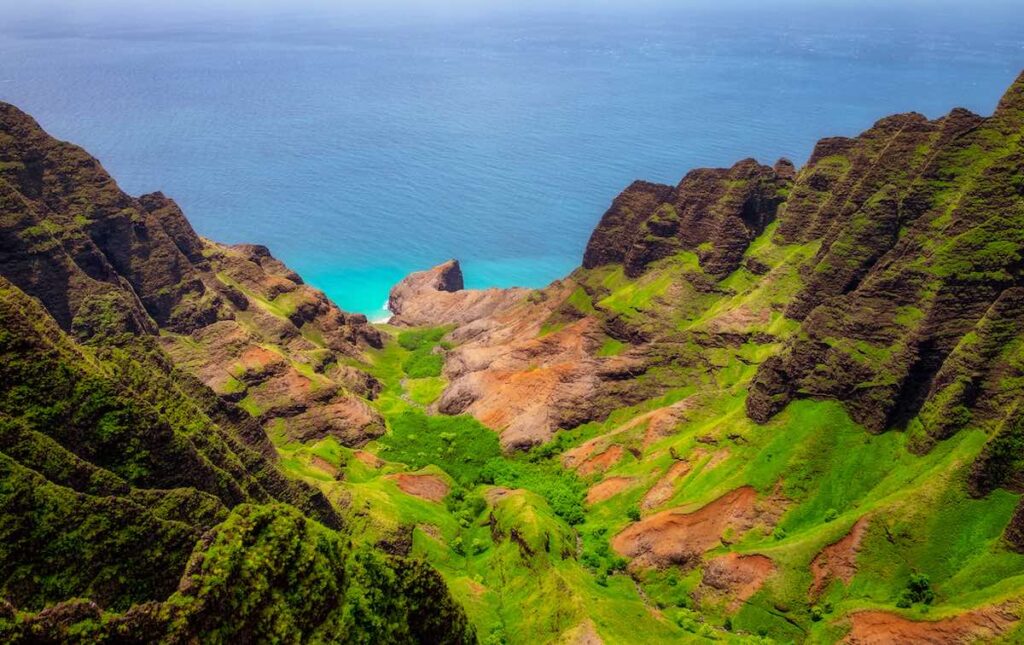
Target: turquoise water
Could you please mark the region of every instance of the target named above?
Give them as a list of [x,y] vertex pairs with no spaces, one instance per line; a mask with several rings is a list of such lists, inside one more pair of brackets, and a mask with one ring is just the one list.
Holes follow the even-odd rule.
[[407,273],[458,256],[470,286],[541,286],[577,267],[589,233],[614,196],[635,177],[674,183],[691,167],[728,164],[750,155],[768,163],[783,155],[802,163],[819,136],[857,133],[888,112],[916,110],[935,118],[958,104],[986,114],[1024,64],[1024,12],[1009,4],[987,10],[914,10],[870,5],[827,10],[797,3],[760,9],[738,3],[730,8],[615,10],[612,2],[599,11],[508,11],[390,24],[354,22],[329,13],[238,16],[195,15],[98,17],[79,10],[0,22],[0,98],[27,110],[55,135],[78,143],[96,155],[129,193],[160,190],[177,199],[201,234],[223,242],[261,242],[345,308],[379,317],[390,286]]

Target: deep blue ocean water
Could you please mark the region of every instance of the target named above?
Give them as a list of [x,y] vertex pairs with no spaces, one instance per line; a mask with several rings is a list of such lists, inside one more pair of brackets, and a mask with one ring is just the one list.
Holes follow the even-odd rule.
[[53,134],[93,152],[130,194],[161,190],[178,200],[200,234],[224,242],[260,242],[345,308],[378,317],[390,286],[408,272],[454,257],[462,259],[468,286],[541,286],[578,266],[588,234],[614,196],[635,178],[674,183],[695,166],[726,165],[749,155],[769,163],[784,155],[801,164],[822,135],[854,135],[888,113],[915,110],[936,118],[958,104],[987,114],[1024,64],[1024,11],[1007,4],[988,12],[975,3],[962,10],[870,6],[824,9],[793,5],[756,9],[738,4],[730,8],[504,12],[462,19],[355,24],[331,15],[279,12],[240,20],[204,16],[96,18],[82,11],[0,22],[0,96],[32,114]]

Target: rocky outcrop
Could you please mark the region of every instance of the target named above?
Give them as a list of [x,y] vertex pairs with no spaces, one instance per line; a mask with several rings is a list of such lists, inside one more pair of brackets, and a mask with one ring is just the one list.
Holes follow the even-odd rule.
[[977,395],[991,368],[998,368],[997,353],[1019,330],[1018,290],[1024,283],[1020,258],[1024,248],[1024,194],[1017,180],[1024,168],[1024,153],[1018,141],[1024,126],[1023,76],[1009,91],[991,118],[983,119],[959,109],[934,122],[912,114],[884,119],[868,132],[853,140],[825,140],[800,174],[780,220],[779,236],[788,241],[820,240],[820,249],[805,269],[805,285],[785,313],[802,321],[802,332],[787,350],[761,365],[746,406],[752,419],[764,422],[796,396],[827,397],[842,400],[854,418],[875,432],[901,425],[918,416],[931,440],[947,436],[976,416],[1002,415],[981,403]]
[[[297,437],[329,433],[348,443],[363,443],[383,432],[383,420],[357,399],[374,394],[375,385],[337,365],[341,359],[359,356],[364,347],[381,347],[381,336],[362,315],[346,314],[259,245],[222,246],[199,238],[176,203],[159,192],[134,198],[124,194],[96,160],[78,147],[52,139],[34,120],[10,105],[0,103],[0,273],[20,289],[39,299],[61,327],[85,341],[121,334],[160,334],[160,343],[178,363],[229,401],[244,401],[265,426],[284,418]],[[275,355],[274,369],[250,371],[246,361],[262,351]],[[338,414],[359,409],[359,414]]]
[[[220,246],[198,237],[173,201],[156,192],[136,199],[123,194],[95,160],[78,148],[49,138],[27,115],[0,103],[0,509],[4,528],[0,533],[0,641],[17,643],[78,642],[197,642],[214,634],[242,641],[364,638],[376,642],[476,643],[475,634],[438,573],[425,564],[358,547],[342,532],[342,516],[320,490],[282,473],[265,425],[305,440],[330,435],[352,446],[383,433],[383,419],[364,399],[375,396],[380,384],[348,364],[368,346],[381,346],[381,337],[363,316],[346,315],[258,245]],[[350,609],[352,598],[377,597],[372,608]]]
[[746,159],[727,169],[696,169],[687,174],[675,188],[643,182],[635,182],[615,200],[592,234],[584,254],[583,267],[590,268],[612,263],[623,263],[627,277],[640,276],[652,262],[685,251],[696,253],[705,272],[719,276],[726,275],[738,267],[747,247],[774,219],[779,205],[784,199],[793,174],[793,165],[787,160],[780,160],[774,168],[761,165],[752,159]]
[[391,290],[389,298],[389,309],[392,314],[390,324],[404,326],[433,326],[462,325],[494,316],[513,307],[528,294],[530,290],[514,288],[506,289],[465,290],[461,268],[457,260],[453,259],[428,270],[410,274]]
[[600,323],[577,312],[568,314],[564,304],[579,286],[571,280],[559,281],[542,290],[510,289],[466,290],[457,288],[463,281],[457,261],[451,261],[430,270],[412,274],[391,291],[392,324],[453,327],[447,336],[456,346],[447,352],[444,373],[450,384],[435,405],[441,414],[470,414],[498,432],[504,449],[524,449],[548,441],[557,429],[574,426],[607,413],[620,400],[610,394],[624,375],[639,369],[637,359],[627,356],[597,357],[603,334]]

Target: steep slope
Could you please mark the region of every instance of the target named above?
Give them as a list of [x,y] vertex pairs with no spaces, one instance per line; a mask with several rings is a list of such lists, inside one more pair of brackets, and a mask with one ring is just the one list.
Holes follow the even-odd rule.
[[[8,130],[35,143],[5,143],[3,233],[4,369],[3,445],[8,571],[0,626],[22,640],[74,637],[179,641],[193,637],[403,641],[568,642],[1017,642],[1024,638],[1024,423],[1019,412],[1024,230],[1023,74],[988,118],[957,110],[935,121],[913,113],[884,118],[858,137],[823,139],[804,168],[745,160],[728,169],[690,171],[676,187],[636,182],[614,201],[594,232],[579,270],[543,289],[465,290],[457,261],[409,276],[392,291],[393,325],[375,327],[338,311],[260,247],[224,247],[196,237],[173,204],[160,197],[125,197],[87,158],[40,135],[15,111]],[[111,223],[95,226],[74,215],[78,180]],[[44,168],[75,159],[82,175]],[[146,560],[140,535],[152,535],[155,556]],[[114,561],[115,548],[135,555]]]
[[39,299],[63,329],[82,339],[101,334],[157,334],[176,361],[229,401],[241,402],[265,428],[307,437],[334,433],[348,443],[360,443],[383,432],[383,422],[364,401],[374,393],[374,383],[340,365],[366,347],[380,346],[380,334],[360,315],[345,314],[260,246],[225,247],[199,238],[175,203],[158,192],[135,199],[122,192],[97,161],[78,147],[50,138],[31,118],[9,105],[0,105],[0,273],[25,292]]
[[[315,640],[357,642],[473,642],[475,635],[435,569],[352,543],[343,516],[318,489],[286,475],[263,425],[295,423],[295,431],[329,434],[357,444],[383,431],[383,421],[359,393],[373,394],[374,379],[338,364],[381,342],[379,334],[360,317],[344,315],[259,247],[223,248],[198,238],[175,205],[158,194],[135,200],[120,192],[98,164],[78,148],[49,139],[32,120],[9,106],[0,106],[0,491],[0,639],[9,642],[191,642],[197,640]],[[299,389],[314,381],[328,393],[261,415],[232,404],[233,392],[214,392],[197,377],[219,378],[201,367],[240,356],[276,354],[276,363],[236,389],[247,393],[283,380]],[[167,354],[183,344],[198,345],[219,332],[234,335],[231,346],[195,365]],[[359,405],[361,426],[331,406]],[[325,422],[300,420],[313,409],[324,413]]]
[[[1013,83],[990,118],[958,109],[934,121],[914,113],[887,117],[858,137],[823,139],[800,171],[782,160],[772,168],[747,159],[730,169],[692,171],[675,187],[636,182],[615,200],[592,235],[580,270],[542,290],[487,295],[502,306],[468,315],[458,303],[481,302],[483,295],[443,281],[411,279],[396,287],[402,304],[395,324],[434,325],[445,367],[427,411],[469,414],[498,432],[506,460],[564,468],[589,490],[578,532],[583,548],[577,557],[592,576],[610,581],[622,574],[615,557],[626,557],[628,575],[660,613],[641,620],[673,620],[683,631],[726,639],[730,630],[802,642],[883,642],[888,638],[941,642],[1020,638],[1024,579],[1024,457],[1020,418],[1021,258],[1024,251],[1024,74]],[[596,608],[582,615],[596,634],[615,641],[615,622]],[[449,264],[422,275],[450,272]]]

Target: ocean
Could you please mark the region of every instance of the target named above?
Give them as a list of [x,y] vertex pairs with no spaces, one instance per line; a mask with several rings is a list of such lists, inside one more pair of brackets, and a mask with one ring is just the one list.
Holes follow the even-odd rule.
[[987,114],[1024,64],[1024,12],[1010,4],[815,5],[814,3],[651,6],[631,11],[608,2],[595,9],[496,11],[413,20],[353,20],[320,6],[315,14],[279,10],[244,16],[132,14],[98,17],[81,8],[0,21],[0,97],[34,115],[53,135],[77,143],[98,157],[126,191],[135,195],[159,189],[178,201],[200,234],[219,241],[262,243],[342,307],[380,319],[390,287],[404,275],[454,257],[462,261],[468,286],[542,286],[578,267],[589,233],[617,193],[636,178],[673,184],[694,167],[729,165],[746,156],[770,163],[782,155],[802,164],[820,136],[857,134],[886,114],[914,110],[936,118],[957,105]]

